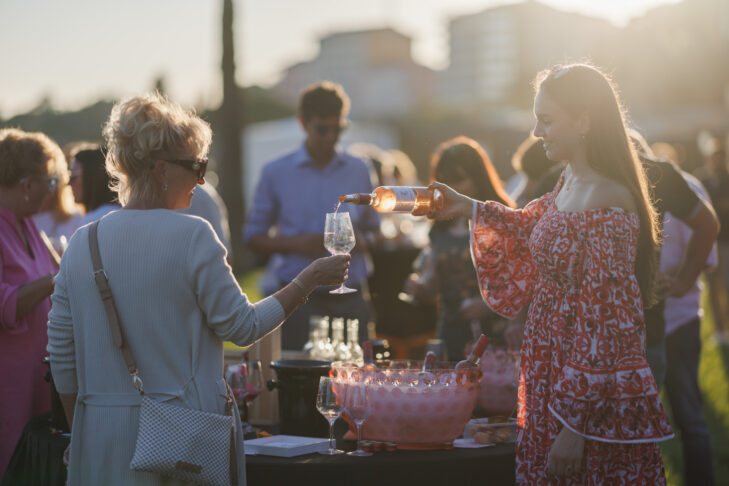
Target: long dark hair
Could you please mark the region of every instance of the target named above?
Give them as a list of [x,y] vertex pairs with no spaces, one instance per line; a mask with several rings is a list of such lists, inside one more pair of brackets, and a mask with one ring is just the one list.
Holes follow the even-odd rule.
[[645,308],[655,303],[654,283],[658,267],[657,257],[660,241],[657,214],[649,196],[648,183],[641,163],[627,135],[624,109],[620,103],[615,87],[608,77],[597,68],[588,64],[558,65],[537,75],[534,85],[537,90],[542,90],[574,118],[585,112],[590,120],[590,130],[585,136],[588,163],[593,170],[625,186],[632,195],[640,221],[640,228],[635,270]]
[[476,189],[475,198],[481,201],[492,200],[513,208],[515,204],[509,197],[504,189],[501,181],[485,150],[474,140],[464,136],[460,136],[441,143],[431,157],[431,181],[439,181],[447,184],[470,178]]
[[104,204],[115,202],[116,195],[110,188],[110,179],[105,166],[105,154],[101,148],[80,150],[74,157],[74,163],[79,163],[82,168],[82,175],[83,191],[81,203],[85,206],[86,212],[89,212]]

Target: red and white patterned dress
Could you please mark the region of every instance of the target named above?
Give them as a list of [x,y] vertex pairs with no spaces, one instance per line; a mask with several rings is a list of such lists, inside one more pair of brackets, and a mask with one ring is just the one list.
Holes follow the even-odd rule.
[[[645,331],[641,294],[634,270],[640,219],[636,214],[619,208],[605,208],[575,212],[562,212],[555,207],[554,199],[562,184],[562,177],[555,190],[517,211],[494,202],[477,203],[474,212],[472,242],[473,257],[484,300],[499,314],[513,318],[525,305],[530,304],[524,333],[519,384],[516,478],[519,484],[666,484],[663,463],[657,442],[671,438],[673,434],[661,404],[655,382],[645,357]],[[549,450],[563,425],[585,437],[583,473],[564,480],[551,479],[547,472]]]

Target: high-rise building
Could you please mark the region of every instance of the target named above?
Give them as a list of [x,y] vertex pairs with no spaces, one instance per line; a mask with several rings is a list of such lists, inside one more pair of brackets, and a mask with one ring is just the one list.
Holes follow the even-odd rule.
[[502,104],[522,104],[531,98],[530,83],[537,72],[559,62],[570,62],[593,59],[600,54],[600,47],[604,40],[615,34],[617,29],[607,21],[579,14],[557,10],[532,0],[491,8],[478,13],[452,18],[449,28],[450,65],[438,76],[437,91],[439,100],[443,103],[455,105]]

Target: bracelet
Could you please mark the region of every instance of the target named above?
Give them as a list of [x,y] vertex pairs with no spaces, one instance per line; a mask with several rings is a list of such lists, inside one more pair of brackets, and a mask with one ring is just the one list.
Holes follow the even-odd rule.
[[299,287],[302,292],[303,292],[304,296],[301,301],[302,303],[306,303],[308,300],[308,292],[307,292],[305,287],[301,281],[297,278],[294,278],[292,281],[295,285]]

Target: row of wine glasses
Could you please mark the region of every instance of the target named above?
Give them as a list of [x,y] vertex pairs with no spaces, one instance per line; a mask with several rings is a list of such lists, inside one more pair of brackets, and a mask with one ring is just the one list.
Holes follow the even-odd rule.
[[[321,454],[333,455],[344,454],[342,450],[336,449],[333,436],[333,424],[345,411],[354,422],[357,430],[357,449],[346,454],[359,457],[373,455],[361,449],[361,431],[362,425],[371,413],[372,407],[369,388],[364,384],[357,384],[351,383],[335,387],[335,381],[328,377],[321,377],[317,397],[317,409],[329,423],[330,436],[329,441],[329,449]],[[337,390],[341,396],[337,397]]]

